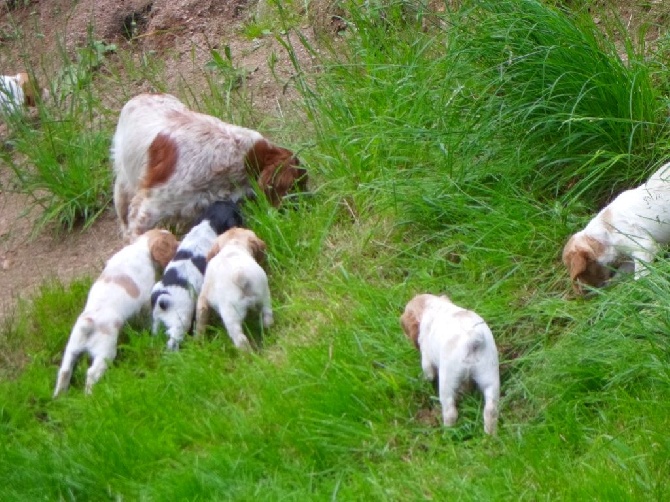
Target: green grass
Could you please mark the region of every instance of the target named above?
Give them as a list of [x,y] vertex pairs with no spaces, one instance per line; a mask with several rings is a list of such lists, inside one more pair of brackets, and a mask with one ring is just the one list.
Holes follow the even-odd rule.
[[[299,151],[311,176],[312,193],[293,208],[276,212],[263,201],[246,207],[248,224],[267,242],[276,325],[260,336],[263,348],[255,354],[238,354],[219,325],[202,341],[187,339],[179,353],[167,353],[164,339],[151,337],[139,321],[123,329],[118,358],[88,398],[82,394],[85,364],[78,366],[68,395],[51,400],[57,368],[69,331],[85,300],[90,277],[68,285],[46,284],[33,301],[23,303],[0,333],[0,499],[5,500],[180,500],[446,500],[492,500],[667,499],[670,464],[667,418],[670,409],[670,266],[660,259],[642,281],[626,279],[588,299],[574,299],[559,255],[564,243],[615,190],[638,183],[662,161],[666,149],[663,80],[653,76],[661,61],[647,60],[629,44],[626,63],[591,21],[532,1],[468,2],[442,19],[420,12],[430,28],[419,31],[404,2],[386,2],[368,10],[346,3],[350,28],[342,38],[319,47],[317,72],[300,71],[296,80],[304,113],[300,118],[272,118],[277,138]],[[494,331],[501,358],[502,396],[499,435],[492,439],[483,433],[480,395],[464,396],[456,428],[442,428],[435,390],[421,378],[419,355],[401,333],[398,319],[406,302],[417,292],[448,293],[456,303],[480,312]],[[252,126],[268,119],[239,104],[246,92],[222,83],[217,94],[183,96],[211,113]],[[235,70],[235,56],[218,61],[221,72]],[[71,161],[73,180],[83,167]],[[297,49],[278,33],[289,53]],[[31,134],[45,134],[45,124]],[[111,135],[111,124],[99,128]]]

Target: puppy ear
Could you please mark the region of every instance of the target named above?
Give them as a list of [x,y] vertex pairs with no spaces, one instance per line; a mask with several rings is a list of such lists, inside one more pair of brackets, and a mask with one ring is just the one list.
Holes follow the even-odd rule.
[[255,235],[251,236],[249,241],[252,255],[257,263],[262,264],[266,261],[266,255],[267,247],[264,241],[259,238]]
[[164,230],[153,233],[149,238],[149,245],[150,253],[154,261],[156,262],[164,269],[175,255],[179,243],[172,233]]
[[400,316],[400,323],[406,337],[413,342],[414,346],[418,349],[420,348],[418,340],[419,336],[419,331],[420,321],[414,311],[410,309],[406,309],[404,313]]
[[208,262],[215,256],[220,252],[222,246],[220,240],[221,242],[221,236],[214,241],[214,242],[208,253],[206,257],[206,261]]
[[604,269],[603,265],[593,266],[597,264],[597,258],[604,250],[604,245],[600,242],[588,236],[574,235],[568,242],[564,248],[562,256],[562,260],[568,270],[573,287],[576,293],[581,294],[583,293],[582,283],[594,286],[600,286],[605,279],[602,272]]

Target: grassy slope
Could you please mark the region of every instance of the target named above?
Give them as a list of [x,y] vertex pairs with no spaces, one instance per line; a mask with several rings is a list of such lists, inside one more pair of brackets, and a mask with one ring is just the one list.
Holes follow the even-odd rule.
[[[531,2],[475,2],[423,33],[393,5],[384,10],[353,10],[346,42],[323,56],[323,70],[303,92],[307,123],[285,123],[277,135],[303,146],[315,190],[295,211],[275,212],[264,206],[250,208],[248,218],[271,250],[270,275],[277,321],[256,355],[237,354],[220,327],[204,343],[187,343],[179,354],[165,353],[163,339],[150,338],[138,325],[125,329],[118,360],[88,399],[81,394],[84,367],[79,368],[70,394],[53,402],[50,395],[67,334],[84,301],[89,279],[66,287],[51,284],[4,329],[0,344],[8,362],[0,368],[0,492],[2,500],[47,499],[341,499],[345,500],[482,499],[668,498],[669,442],[666,434],[670,392],[668,325],[669,266],[660,261],[644,281],[626,281],[587,300],[568,299],[568,283],[559,259],[563,242],[617,186],[632,186],[662,160],[665,149],[663,91],[650,63],[630,52],[625,66],[589,20],[568,16]],[[477,310],[491,325],[501,352],[503,387],[500,431],[496,439],[483,436],[479,396],[465,396],[458,425],[450,430],[437,425],[438,404],[432,387],[421,379],[418,355],[401,334],[397,319],[407,299],[422,291],[447,292],[455,302]],[[25,359],[19,370],[10,364]]]

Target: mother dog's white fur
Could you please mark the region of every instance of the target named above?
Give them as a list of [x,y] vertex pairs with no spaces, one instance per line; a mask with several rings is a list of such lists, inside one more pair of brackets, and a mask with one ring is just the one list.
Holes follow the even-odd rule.
[[144,234],[131,245],[126,246],[109,259],[101,275],[91,287],[85,307],[75,323],[65,350],[54,393],[54,397],[68,388],[74,367],[79,357],[86,351],[92,358],[92,362],[87,372],[86,385],[86,393],[90,393],[93,385],[97,382],[106,370],[109,363],[116,357],[117,343],[119,332],[124,323],[149,303],[151,289],[156,279],[157,268],[163,269],[174,255],[179,243],[169,231],[154,229]]
[[267,329],[273,322],[273,314],[267,276],[260,264],[265,258],[266,244],[251,230],[242,228],[233,228],[218,237],[210,252],[202,290],[198,299],[196,311],[196,335],[203,335],[207,323],[210,308],[214,308],[219,313],[227,331],[237,348],[249,351],[250,345],[248,339],[243,332],[242,324],[250,310],[260,310],[262,315],[262,325]]
[[661,245],[670,242],[670,163],[664,165],[651,175],[648,181],[637,187],[623,192],[593,218],[584,229],[571,236],[563,250],[562,259],[568,270],[576,292],[583,293],[584,286],[599,287],[605,285],[616,269],[632,260],[634,264],[635,279],[639,278],[646,273],[646,264],[652,262]]
[[421,364],[425,378],[432,381],[437,378],[444,426],[453,426],[459,415],[456,407],[457,393],[470,381],[474,381],[484,396],[484,426],[486,434],[496,434],[500,388],[498,354],[496,345],[491,331],[483,319],[474,312],[462,308],[452,303],[447,296],[437,296],[429,294],[419,294],[409,301],[400,320],[405,334],[421,352]]

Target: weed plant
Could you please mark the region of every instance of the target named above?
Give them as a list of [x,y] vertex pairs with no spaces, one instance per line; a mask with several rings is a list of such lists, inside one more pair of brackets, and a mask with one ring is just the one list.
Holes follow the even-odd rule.
[[[257,354],[237,353],[220,325],[203,341],[187,340],[179,353],[167,353],[163,338],[151,337],[140,322],[124,328],[117,360],[88,398],[82,394],[85,363],[77,368],[70,393],[54,401],[50,396],[68,332],[84,302],[89,281],[47,285],[33,302],[24,304],[0,335],[0,470],[2,499],[293,500],[483,500],[668,499],[669,443],[666,432],[670,393],[668,329],[669,267],[662,259],[639,282],[626,277],[587,298],[573,298],[559,254],[568,235],[584,225],[609,189],[634,185],[654,168],[665,149],[660,97],[667,89],[655,87],[641,54],[625,63],[593,24],[538,2],[466,2],[460,10],[407,16],[407,2],[344,3],[349,28],[330,51],[306,45],[319,60],[319,73],[297,79],[308,123],[285,121],[281,133],[295,141],[310,172],[313,193],[296,201],[294,208],[275,211],[262,200],[245,207],[248,223],[268,243],[270,283],[277,323],[264,334],[253,334],[263,347]],[[457,303],[481,313],[493,330],[501,356],[502,395],[500,431],[494,438],[484,436],[479,395],[463,396],[457,426],[441,428],[435,389],[421,378],[419,356],[402,334],[397,320],[406,302],[418,292],[447,293]],[[293,51],[296,38],[283,38],[286,50]],[[421,30],[416,19],[428,20],[429,29]]]

